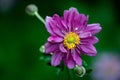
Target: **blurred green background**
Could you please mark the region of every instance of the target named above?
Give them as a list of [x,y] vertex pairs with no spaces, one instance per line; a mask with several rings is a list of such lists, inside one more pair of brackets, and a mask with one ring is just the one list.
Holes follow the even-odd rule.
[[[71,7],[76,7],[80,13],[85,13],[83,14],[89,15],[89,22],[87,23],[100,23],[102,27],[102,31],[98,34],[97,35],[100,41],[95,45],[98,51],[98,54],[102,51],[110,50],[119,51],[120,47],[120,24],[119,20],[120,18],[118,5],[119,7],[119,0],[68,0],[20,0],[0,0],[0,80],[48,80],[46,79],[53,80],[65,80],[67,79],[67,75],[65,71],[60,73],[58,77],[56,74],[57,69],[53,67],[48,66],[43,60],[40,60],[41,53],[39,51],[40,46],[44,44],[46,42],[49,35],[45,28],[44,24],[40,22],[37,18],[29,16],[25,13],[25,8],[27,5],[32,3],[37,5],[38,6],[40,15],[44,18],[49,15],[50,16],[51,16],[56,13],[62,16],[63,15],[63,11],[70,8]],[[83,56],[83,58],[89,65],[91,62],[91,60],[95,57]],[[73,75],[74,76],[74,80],[80,80],[77,76]],[[90,80],[90,79],[89,75],[85,80]]]

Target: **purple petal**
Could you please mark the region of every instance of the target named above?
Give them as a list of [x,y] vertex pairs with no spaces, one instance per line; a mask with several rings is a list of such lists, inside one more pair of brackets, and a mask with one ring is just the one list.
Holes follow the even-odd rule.
[[76,8],[71,7],[71,8],[68,9],[70,10],[65,10],[64,13],[64,17],[65,21],[68,21],[71,16],[71,18],[72,20],[73,14],[70,13],[80,14],[79,13]]
[[90,32],[84,32],[79,34],[80,38],[84,38],[91,37],[92,36]]
[[71,31],[74,25],[73,26],[74,22],[74,17],[78,15],[79,14],[77,10],[77,9],[72,7],[72,8],[69,9],[69,16],[68,21],[69,31]]
[[66,25],[63,25],[62,21],[63,21],[62,17],[58,17],[60,16],[56,14],[53,15],[53,20],[57,23],[57,27],[61,30],[65,32],[67,31],[67,29]]
[[68,55],[67,53],[64,61],[68,68],[70,69],[74,68],[75,64],[75,61],[74,61],[72,56],[71,53],[68,53]]
[[94,44],[98,42],[99,41],[97,37],[93,36],[91,37],[85,38],[81,38],[80,42],[82,43],[80,44]]
[[77,16],[75,16],[74,20],[74,24],[73,22],[74,26],[73,30],[79,33],[80,31],[84,30],[84,27],[85,29],[88,21],[88,16],[85,16],[84,14],[80,14]]
[[62,42],[63,40],[63,38],[55,36],[50,36],[48,39],[48,41],[53,43],[56,42]]
[[60,44],[60,48],[59,46],[61,52],[66,53],[67,53],[67,51],[63,44]]
[[95,34],[101,31],[102,28],[101,28],[100,24],[88,24],[85,31],[90,32],[93,34]]
[[55,52],[54,54],[53,52],[51,63],[51,65],[55,66],[59,65],[62,59],[62,53],[60,52]]
[[69,69],[73,69],[75,65],[75,64],[74,60],[70,59],[70,61],[69,59],[67,65]]
[[57,23],[58,24],[61,26],[61,17],[60,19],[59,15],[55,14],[53,16],[53,21],[54,19]]
[[[76,25],[75,28],[75,29],[78,28],[76,31],[78,32],[82,30],[85,30],[83,29],[87,27],[88,18],[89,17],[83,14],[79,14],[79,16],[76,16],[75,21],[74,21]],[[76,24],[76,22],[77,22],[77,23]]]
[[55,34],[51,28],[49,24],[49,23],[51,19],[52,18],[47,16],[45,20],[46,20],[46,24],[45,25],[47,26],[45,26],[47,30],[51,35],[55,36]]
[[82,64],[82,60],[80,56],[80,51],[79,51],[76,49],[75,48],[72,54],[74,60],[78,66],[81,66]]
[[83,54],[86,54],[90,56],[95,56],[97,53],[96,48],[91,44],[83,44],[85,45],[80,45],[79,48],[81,50],[85,53]]
[[80,28],[79,29],[78,31],[79,31],[85,26],[86,26],[88,19],[88,17],[83,14],[79,14],[78,10],[77,9],[72,7],[73,8],[68,9],[70,10],[65,10],[64,13],[64,20],[68,27],[69,31],[72,31],[76,29],[76,28]]
[[48,42],[48,43],[45,44],[45,53],[50,53],[54,51],[59,50],[59,45],[61,44],[56,44]]
[[63,37],[64,35],[62,31],[58,26],[58,23],[55,21],[50,17],[46,17],[46,27],[49,33],[54,36],[55,35],[59,35],[57,36]]

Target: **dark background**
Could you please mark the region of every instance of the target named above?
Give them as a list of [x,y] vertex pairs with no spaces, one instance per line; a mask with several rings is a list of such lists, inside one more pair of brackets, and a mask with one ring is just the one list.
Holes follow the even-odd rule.
[[[120,47],[120,24],[119,20],[120,18],[119,13],[120,15],[119,4],[119,0],[68,0],[19,0],[5,0],[6,1],[13,1],[13,3],[8,2],[2,3],[3,0],[0,0],[0,75],[0,80],[48,80],[46,79],[53,80],[63,80],[67,79],[67,75],[65,71],[60,73],[59,77],[56,74],[57,69],[53,67],[48,66],[43,60],[40,60],[41,53],[39,51],[40,46],[44,44],[46,42],[49,35],[45,28],[44,24],[37,19],[37,18],[29,16],[25,13],[25,8],[27,5],[32,3],[37,5],[38,6],[40,15],[44,18],[49,15],[50,16],[51,16],[56,13],[62,16],[63,15],[63,11],[70,8],[71,7],[76,7],[80,13],[85,13],[83,14],[89,15],[89,22],[87,23],[100,23],[102,27],[102,31],[98,34],[97,35],[100,41],[95,45],[98,51],[98,55],[100,51],[118,51],[119,53]],[[93,57],[85,56],[83,56],[83,57],[89,65],[90,64]],[[79,78],[74,75],[74,80],[79,80]],[[85,80],[90,80],[90,78],[89,78]]]

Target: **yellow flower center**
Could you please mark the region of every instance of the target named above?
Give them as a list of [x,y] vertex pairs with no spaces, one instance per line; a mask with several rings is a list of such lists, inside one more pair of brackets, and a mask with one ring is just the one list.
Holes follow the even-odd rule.
[[79,43],[80,45],[80,37],[78,36],[79,35],[74,32],[68,32],[64,37],[64,45],[67,49],[71,49],[75,48]]

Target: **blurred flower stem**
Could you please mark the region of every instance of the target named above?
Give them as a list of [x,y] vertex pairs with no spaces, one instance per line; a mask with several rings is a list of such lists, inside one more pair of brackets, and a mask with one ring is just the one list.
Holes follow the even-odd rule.
[[66,66],[66,68],[68,75],[68,80],[73,80],[72,73],[70,70],[70,68],[69,70]]
[[35,16],[42,22],[44,23],[42,24],[45,24],[45,20],[40,16],[38,12],[35,12]]

